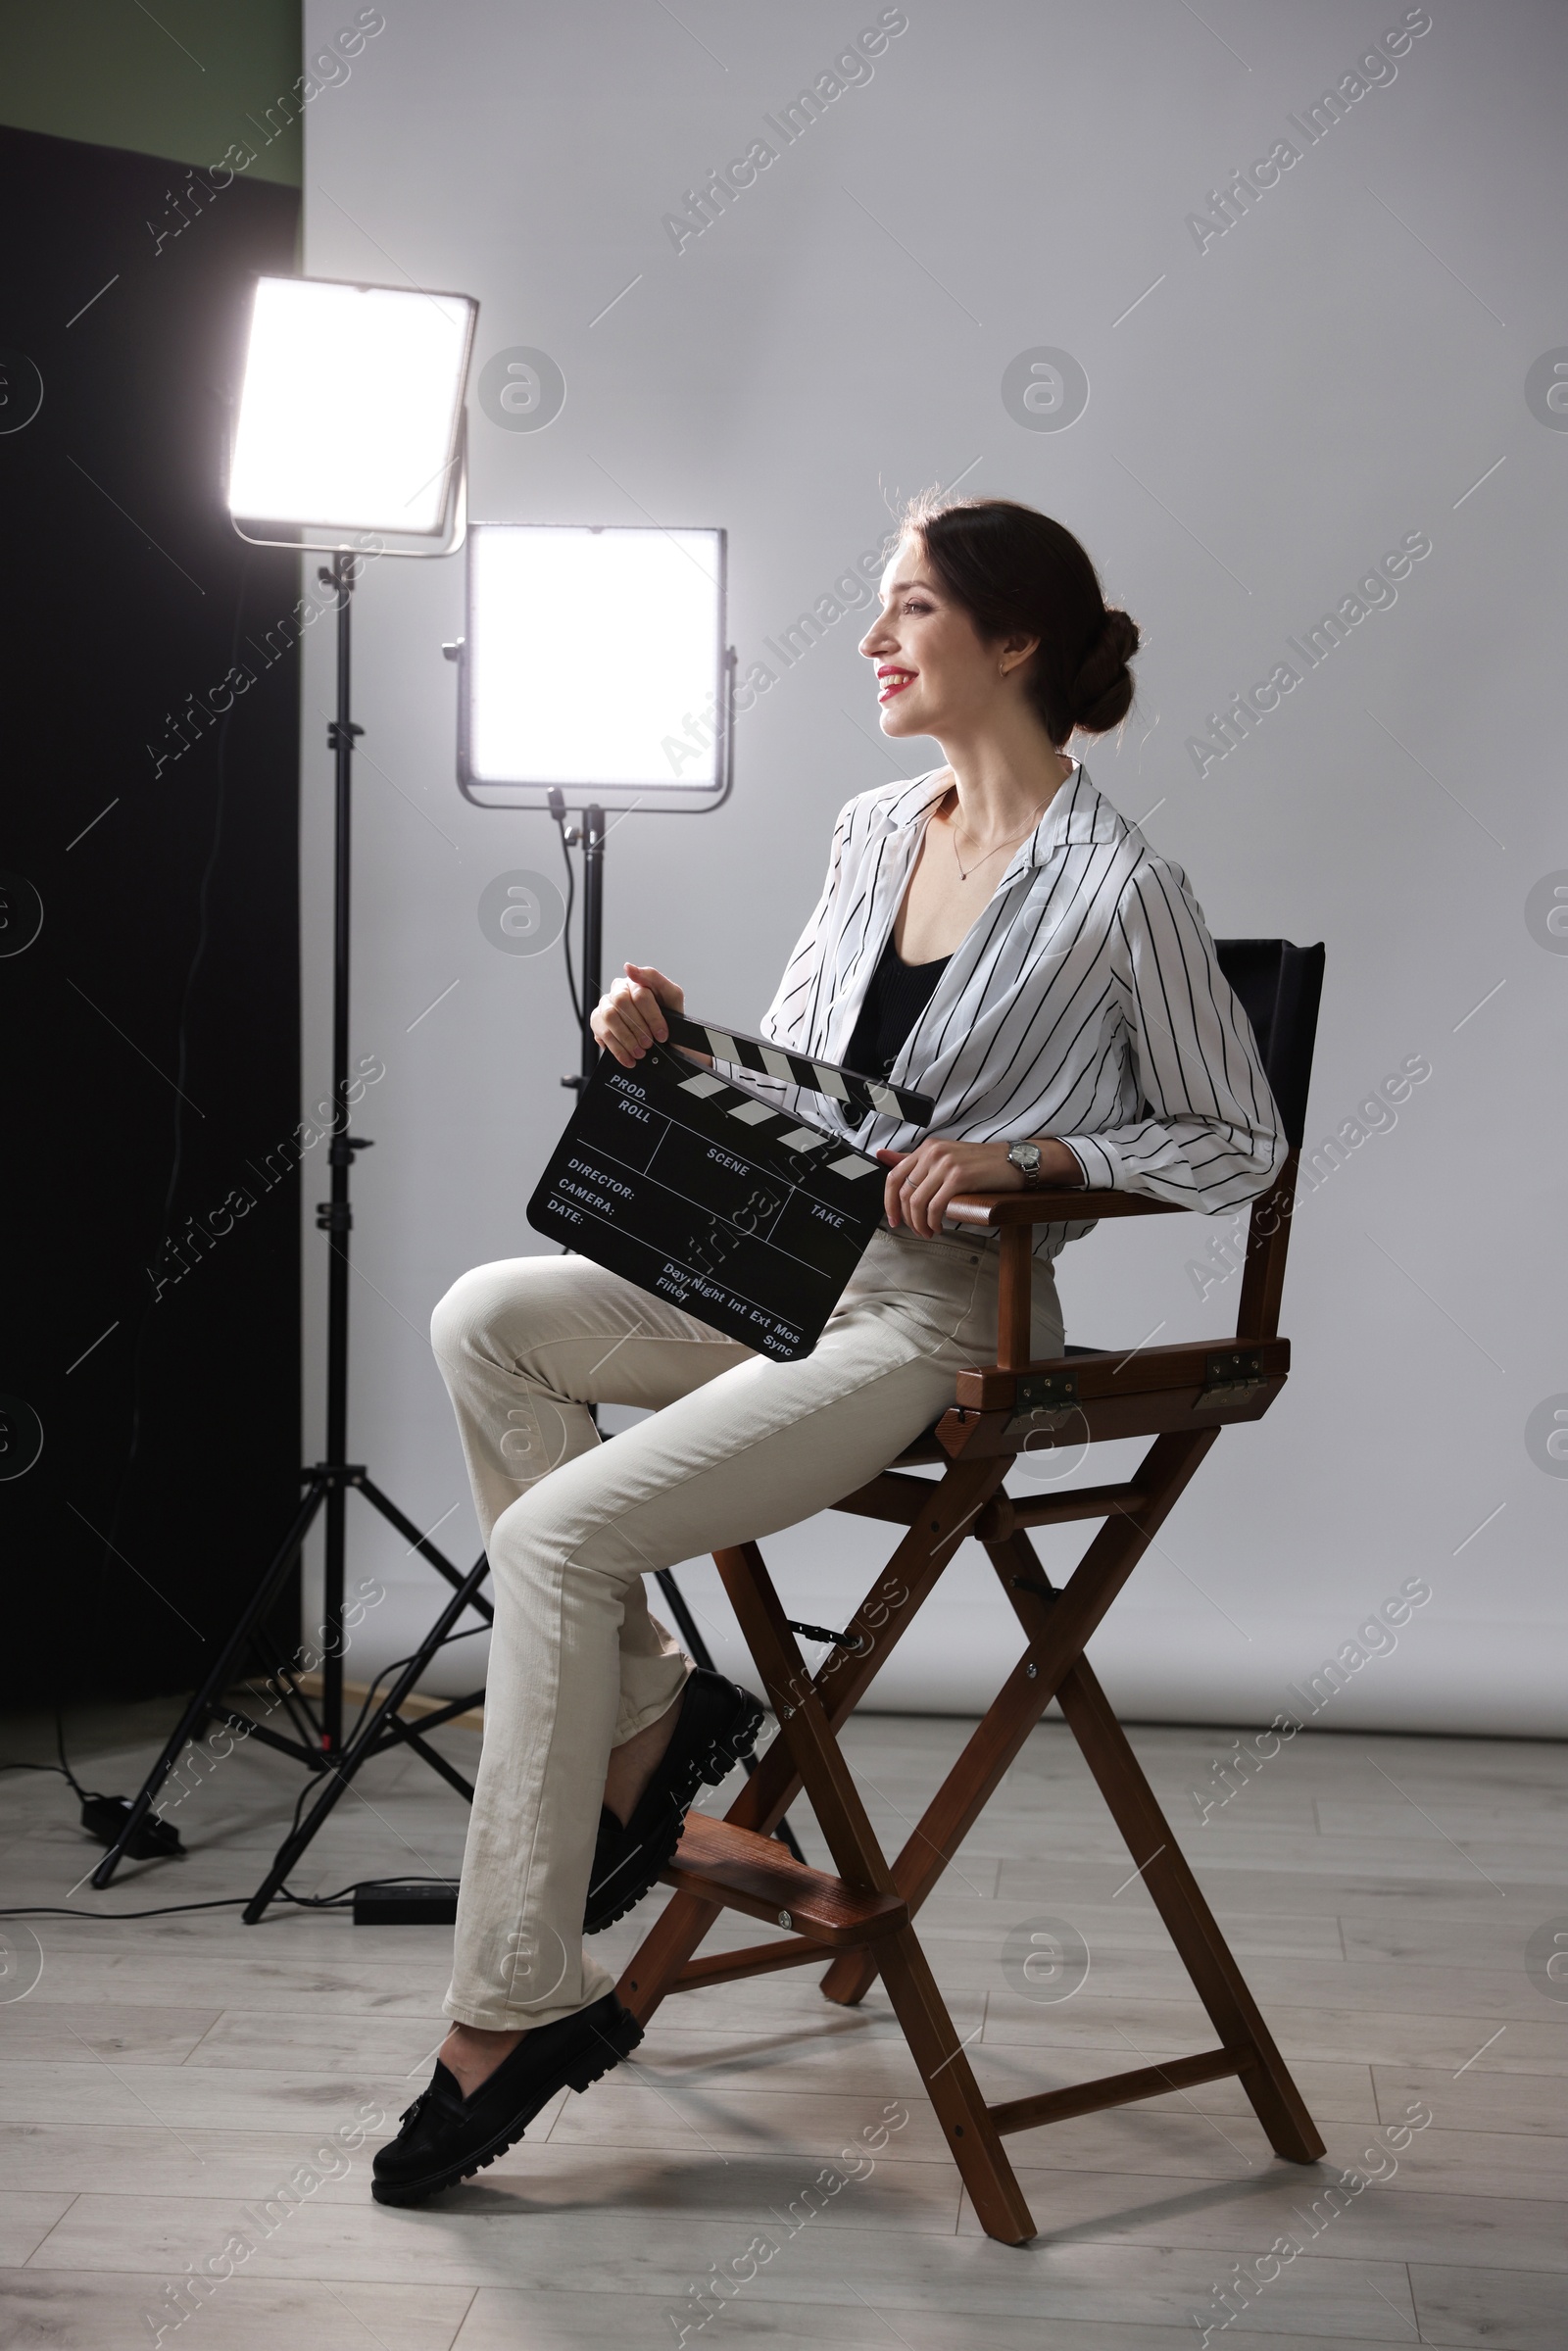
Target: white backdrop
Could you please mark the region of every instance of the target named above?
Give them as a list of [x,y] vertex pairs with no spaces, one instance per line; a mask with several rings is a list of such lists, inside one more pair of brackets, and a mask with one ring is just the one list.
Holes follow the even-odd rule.
[[[706,1012],[754,1027],[820,880],[833,813],[848,796],[912,768],[878,738],[854,577],[903,496],[935,482],[1026,499],[1075,529],[1145,632],[1138,704],[1120,739],[1083,748],[1091,778],[1189,870],[1212,930],[1328,944],[1307,1146],[1340,1135],[1340,1158],[1298,1213],[1283,1316],[1298,1368],[1264,1423],[1226,1435],[1095,1644],[1101,1672],[1129,1716],[1264,1722],[1410,1578],[1433,1595],[1318,1714],[1322,1725],[1545,1733],[1568,1728],[1560,1635],[1567,1483],[1545,1441],[1568,1389],[1561,1202],[1564,951],[1546,917],[1568,862],[1560,740],[1565,397],[1549,389],[1568,332],[1556,214],[1568,19],[1551,0],[1490,8],[1211,0],[1202,17],[1163,0],[763,7],[612,0],[565,9],[383,0],[386,26],[307,113],[307,271],[472,291],[482,302],[475,372],[526,351],[556,415],[537,430],[471,399],[471,510],[478,518],[726,525],[736,648],[776,674],[740,724],[735,798],[718,815],[625,818],[610,840],[607,955],[662,963]],[[458,1445],[425,1336],[432,1301],[467,1264],[540,1248],[522,1206],[569,1105],[557,1081],[575,1057],[560,959],[499,953],[479,925],[480,893],[509,869],[560,870],[548,819],[470,808],[453,784],[455,678],[439,647],[462,630],[463,560],[372,566],[358,597],[355,1045],[387,1064],[358,1115],[377,1146],[358,1165],[352,1450],[458,1556],[477,1548]],[[1239,1287],[1207,1254],[1224,1224],[1175,1219],[1095,1233],[1059,1269],[1070,1339],[1099,1345],[1225,1332]],[[882,1703],[961,1712],[987,1699],[1018,1646],[989,1567],[970,1549],[878,1686]],[[330,649],[326,628],[306,635],[306,1069],[326,1085]],[[834,1622],[887,1548],[888,1529],[827,1515],[769,1550],[797,1612]],[[349,1670],[401,1653],[435,1607],[434,1583],[368,1515],[355,1518],[354,1571],[386,1581]],[[306,1176],[308,1437],[319,1429],[324,1257]],[[710,1568],[683,1576],[723,1656],[736,1655]],[[1300,677],[1267,714],[1217,722],[1284,662]],[[639,614],[586,614],[609,668]],[[814,612],[817,637],[787,664],[766,644]],[[1413,539],[1431,548],[1385,588],[1373,568]],[[339,13],[309,0],[307,56],[331,39]],[[1373,1092],[1411,1062],[1430,1070],[1392,1106]],[[1042,1542],[1054,1568],[1082,1544],[1071,1528]]]

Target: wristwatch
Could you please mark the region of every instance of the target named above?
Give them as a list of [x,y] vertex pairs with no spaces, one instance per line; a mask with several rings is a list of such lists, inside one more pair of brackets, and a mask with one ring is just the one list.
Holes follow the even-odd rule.
[[1032,1142],[1022,1142],[1010,1145],[1007,1151],[1008,1162],[1021,1173],[1026,1189],[1037,1189],[1042,1181],[1042,1152],[1039,1145]]

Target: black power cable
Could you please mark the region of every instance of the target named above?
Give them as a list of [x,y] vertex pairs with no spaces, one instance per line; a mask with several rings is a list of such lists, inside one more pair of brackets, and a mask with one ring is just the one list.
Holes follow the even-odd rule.
[[[0,1918],[43,1915],[106,1921],[134,1920],[215,1908],[246,1906],[250,1896],[222,1898],[134,1911],[87,1911],[69,1906],[35,1906],[0,1909]],[[403,1877],[357,1882],[329,1895],[300,1896],[281,1886],[276,1897],[296,1907],[323,1909],[347,1907],[362,1888],[422,1885],[451,1886],[452,1880]]]
[[[349,1746],[358,1736],[379,1689],[412,1660],[414,1653],[394,1661],[380,1672],[369,1687],[344,1745]],[[447,1634],[437,1647],[444,1647],[462,1640],[472,1638],[492,1630],[488,1624],[482,1623],[477,1626]]]
[[584,1017],[572,961],[570,933],[575,895],[575,876],[569,853],[564,797],[558,789],[550,792],[550,812],[557,825],[567,880],[566,910],[562,936],[568,991],[579,1037],[582,1031]]
[[[54,1710],[59,1763],[43,1764],[18,1760],[0,1763],[0,1769],[26,1769],[54,1773],[64,1777],[81,1803],[80,1826],[103,1843],[113,1845],[123,1831],[130,1807],[128,1799],[84,1788],[71,1769],[64,1745],[63,1704],[57,1704]],[[132,1858],[184,1857],[177,1830],[161,1819],[149,1816],[139,1827],[127,1850]]]
[[69,1765],[64,1743],[64,1704],[57,1704],[55,1711],[55,1720],[57,1736],[58,1769],[62,1772],[76,1794],[85,1800],[88,1793],[76,1780]]

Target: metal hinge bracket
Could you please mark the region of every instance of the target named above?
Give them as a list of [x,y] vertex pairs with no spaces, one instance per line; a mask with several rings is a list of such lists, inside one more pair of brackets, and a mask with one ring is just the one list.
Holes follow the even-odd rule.
[[1021,1375],[1016,1382],[1012,1414],[1004,1433],[1009,1438],[1053,1431],[1063,1425],[1069,1416],[1077,1412],[1079,1401],[1077,1374],[1070,1372]]
[[1211,1353],[1206,1357],[1203,1385],[1200,1402],[1203,1406],[1223,1404],[1245,1400],[1263,1384],[1262,1356],[1258,1351],[1242,1349]]

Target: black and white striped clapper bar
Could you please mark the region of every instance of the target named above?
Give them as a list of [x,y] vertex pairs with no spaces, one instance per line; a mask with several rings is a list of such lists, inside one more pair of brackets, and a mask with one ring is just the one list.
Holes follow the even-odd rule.
[[880,1221],[885,1167],[834,1132],[742,1082],[693,1065],[677,1045],[778,1084],[829,1096],[858,1119],[876,1112],[923,1127],[935,1108],[929,1097],[683,1015],[666,1014],[670,1046],[655,1046],[629,1070],[603,1054],[527,1207],[535,1229],[756,1349],[784,1360],[809,1353]]

